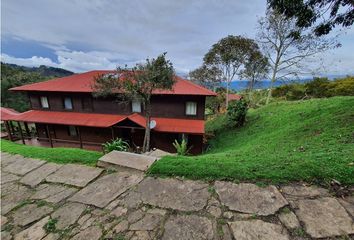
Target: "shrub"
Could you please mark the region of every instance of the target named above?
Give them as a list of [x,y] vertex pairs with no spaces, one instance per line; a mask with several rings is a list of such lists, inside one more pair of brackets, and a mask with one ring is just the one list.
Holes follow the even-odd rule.
[[128,151],[130,146],[129,146],[128,142],[127,142],[120,138],[117,138],[117,139],[110,141],[112,142],[107,142],[102,145],[105,153],[108,153],[114,150],[121,151]]
[[246,100],[242,99],[238,101],[233,101],[229,102],[229,105],[227,111],[228,118],[231,125],[232,126],[243,126],[244,124],[248,108],[248,104],[247,104]]
[[307,98],[320,98],[338,96],[354,96],[354,77],[349,76],[344,78],[338,79],[331,81],[327,78],[315,78],[311,81],[304,84],[300,84],[296,83],[281,86],[274,89],[272,95],[277,98],[284,98],[288,100],[299,100]]
[[306,90],[305,86],[302,84],[294,83],[292,84],[280,86],[274,89],[272,92],[273,97],[281,98],[285,98],[287,100],[298,100],[302,99],[306,97],[306,93],[305,95]]
[[329,78],[314,78],[313,81],[307,82],[305,85],[306,90],[306,94],[311,97],[318,98],[329,97],[329,91],[328,93],[329,87],[329,83],[331,82],[327,79]]
[[183,156],[187,155],[190,149],[188,149],[187,142],[187,140],[183,138],[181,142],[179,143],[176,139],[173,144],[173,145],[175,148],[177,152],[177,155]]
[[354,76],[350,77],[348,77],[331,82],[327,85],[329,85],[329,95],[332,96],[354,96]]

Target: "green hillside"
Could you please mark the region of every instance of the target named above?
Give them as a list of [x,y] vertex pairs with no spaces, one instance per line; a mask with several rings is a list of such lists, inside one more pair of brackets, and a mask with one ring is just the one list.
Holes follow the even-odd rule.
[[166,157],[155,163],[148,172],[152,175],[181,176],[193,179],[229,179],[237,181],[263,181],[277,183],[292,181],[305,181],[309,182],[322,183],[332,179],[336,179],[345,184],[354,185],[354,97],[335,97],[326,99],[316,99],[304,101],[286,102],[275,103],[258,109],[249,111],[246,126],[242,128],[232,130],[222,127],[225,120],[225,115],[207,123],[207,130],[222,128],[211,143],[211,150],[207,153],[199,156],[181,157]]

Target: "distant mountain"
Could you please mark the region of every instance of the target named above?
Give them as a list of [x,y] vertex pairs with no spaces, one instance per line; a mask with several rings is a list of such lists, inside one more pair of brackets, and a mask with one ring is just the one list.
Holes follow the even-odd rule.
[[12,64],[2,63],[1,61],[1,107],[7,107],[12,108],[20,112],[28,110],[30,108],[28,99],[26,95],[20,92],[12,92],[7,90],[10,88],[27,84],[44,81],[50,79],[68,76],[74,74],[73,72],[64,69],[52,67],[45,66],[35,67],[28,67]]
[[[249,80],[237,80],[231,82],[231,89],[232,89],[236,91],[240,91],[248,88],[249,84]],[[282,81],[276,81],[273,85],[273,87],[276,87],[289,84],[296,83],[304,84],[305,83],[313,80],[313,78],[303,78],[305,79],[301,79]],[[263,80],[257,82],[254,87],[256,89],[266,89],[270,88],[271,82],[270,80]],[[329,75],[324,77],[328,78],[330,80],[334,80],[339,78],[343,78],[349,75]]]
[[68,76],[73,74],[75,73],[61,68],[57,68],[48,66],[42,65],[38,67],[29,67],[21,66],[14,64],[5,63],[1,62],[1,64],[3,67],[7,67],[15,71],[37,73],[44,77],[63,77]]
[[[236,81],[232,81],[230,85],[231,89],[238,91],[240,91],[248,88],[249,84],[249,81],[245,80],[240,80]],[[314,79],[299,79],[301,80],[283,81],[276,81],[273,85],[273,87],[276,87],[293,83],[305,83],[310,81]],[[270,88],[271,82],[270,80],[263,80],[257,82],[254,87],[256,89],[266,89]]]

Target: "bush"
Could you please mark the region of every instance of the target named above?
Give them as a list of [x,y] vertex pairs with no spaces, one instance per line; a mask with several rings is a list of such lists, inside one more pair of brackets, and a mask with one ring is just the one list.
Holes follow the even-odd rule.
[[128,151],[130,146],[129,146],[128,142],[127,142],[120,138],[117,138],[117,139],[110,141],[112,142],[107,142],[102,145],[105,153],[108,153],[114,150],[119,151]]
[[245,120],[248,108],[248,104],[247,104],[246,100],[242,99],[238,101],[233,101],[229,102],[229,107],[228,105],[227,113],[230,125],[233,126],[239,127],[244,125]]
[[354,96],[354,76],[350,77],[348,77],[341,79],[339,79],[333,82],[331,82],[327,85],[329,85],[329,95],[332,96]]
[[175,147],[177,154],[178,155],[183,156],[187,155],[190,149],[188,149],[187,143],[186,139],[182,139],[181,143],[180,143],[176,140],[174,141],[173,146]]
[[293,84],[285,85],[275,88],[272,92],[273,97],[281,98],[285,98],[287,100],[300,100],[306,97],[306,93],[305,95],[306,90],[305,85],[296,83]]
[[309,98],[321,98],[337,96],[354,96],[354,77],[349,76],[344,78],[338,79],[331,81],[327,78],[315,78],[311,81],[304,84],[300,84],[298,83],[285,85],[275,88],[272,93],[273,97],[280,98],[284,98],[287,100],[299,100]]
[[329,91],[329,86],[330,80],[329,82],[328,78],[314,78],[313,81],[307,82],[305,85],[306,90],[306,94],[310,97],[317,98],[329,97],[330,95],[328,89]]

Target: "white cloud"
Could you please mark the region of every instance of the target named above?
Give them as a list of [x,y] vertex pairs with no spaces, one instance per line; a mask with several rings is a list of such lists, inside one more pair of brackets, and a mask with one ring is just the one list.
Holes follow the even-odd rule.
[[173,63],[181,68],[190,70],[201,64],[203,55],[207,52],[211,45],[221,38],[229,34],[252,34],[257,20],[255,16],[264,13],[266,4],[265,0],[255,0],[251,2],[222,0],[198,0],[194,1],[184,0],[176,1],[154,0],[122,0],[118,1],[102,0],[92,0],[88,1],[76,0],[15,0],[2,0],[2,35],[38,42],[54,48],[66,47],[72,50],[88,52],[95,51],[110,53],[117,53],[129,57],[128,61],[154,57],[161,53],[166,52]]
[[18,58],[4,54],[1,55],[1,61],[9,63],[31,67],[37,66],[44,65],[66,69],[75,72],[83,72],[88,71],[94,69],[115,69],[118,63],[115,63],[102,55],[105,53],[93,52],[71,51],[57,51],[56,53],[58,57],[58,63],[54,62],[50,59],[36,56],[29,58]]
[[51,59],[42,57],[34,56],[33,56],[30,58],[16,58],[3,53],[2,55],[1,53],[1,61],[3,62],[15,64],[24,66],[33,67],[37,66],[44,65],[50,66],[57,67],[57,64],[52,61]]
[[[199,66],[202,62],[203,56],[215,42],[228,35],[244,35],[251,38],[255,37],[255,28],[258,16],[263,16],[266,9],[266,0],[254,0],[250,1],[234,0],[180,0],[176,1],[156,0],[121,0],[117,1],[105,0],[30,0],[2,0],[1,23],[2,38],[17,39],[39,43],[53,50],[57,56],[57,64],[47,58],[43,58],[38,55],[31,58],[15,58],[7,56],[11,61],[20,64],[52,64],[78,72],[95,69],[106,69],[114,67],[118,64],[130,64],[153,57],[165,52],[178,71],[185,73]],[[354,55],[353,50],[354,29],[343,39],[343,48],[329,56],[338,63],[336,67],[330,63],[327,68],[328,71],[344,72],[353,69]]]
[[[28,58],[18,58],[2,53],[1,56],[1,61],[8,63],[31,67],[37,67],[43,65],[61,68],[69,70],[77,73],[82,72],[93,70],[110,70],[115,69],[118,65],[123,67],[126,63],[130,67],[134,66],[136,63],[144,61],[144,59],[134,60],[128,59],[127,57],[117,54],[106,52],[93,51],[89,52],[77,51],[63,50],[65,48],[58,48],[62,50],[54,51],[57,56],[57,62],[53,62],[50,58],[35,56]],[[176,71],[179,73],[184,74],[188,73],[189,70],[182,67],[176,66]],[[118,60],[117,57],[122,57]]]

